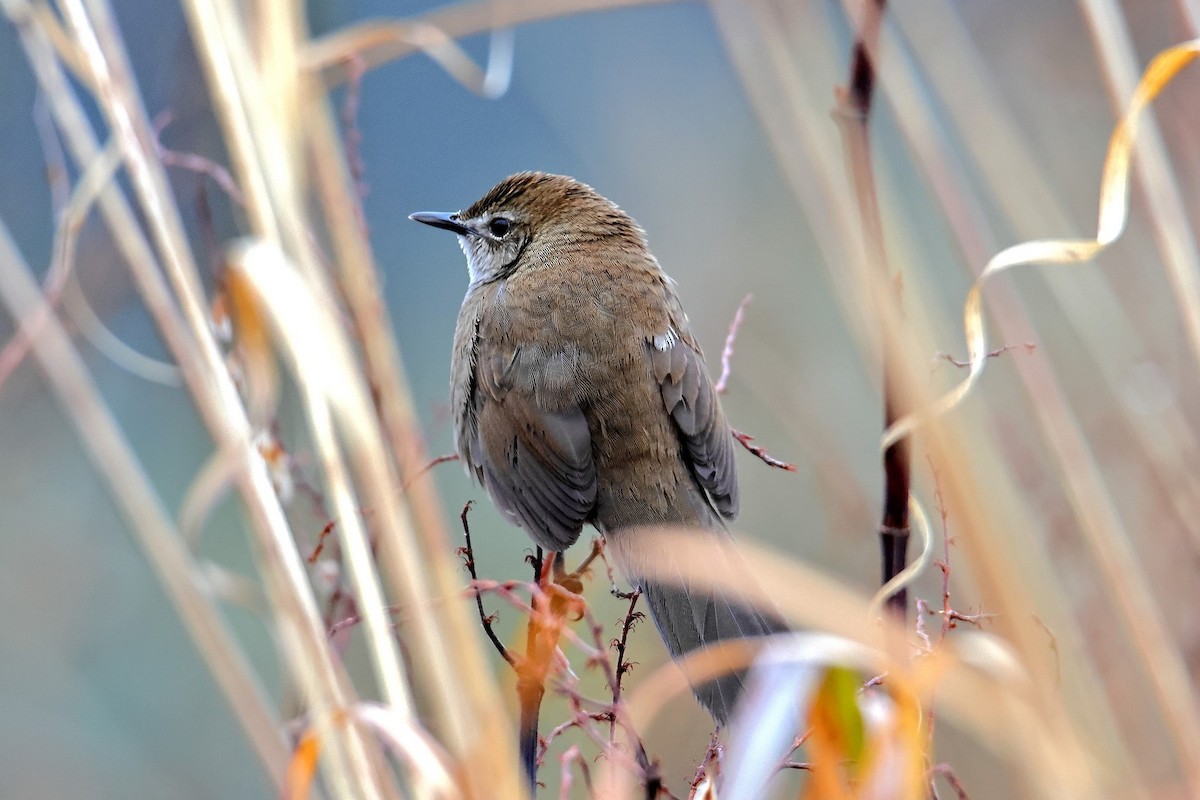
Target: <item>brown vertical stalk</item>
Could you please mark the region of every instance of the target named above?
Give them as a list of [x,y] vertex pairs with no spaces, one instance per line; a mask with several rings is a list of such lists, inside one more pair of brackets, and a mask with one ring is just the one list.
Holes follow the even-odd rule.
[[[887,274],[888,266],[871,157],[868,125],[876,78],[873,56],[877,49],[881,19],[886,6],[886,0],[872,0],[863,6],[863,15],[852,55],[848,85],[838,93],[838,111],[849,174],[853,185],[868,259],[879,275]],[[910,441],[906,436],[890,446],[883,453],[884,481],[883,513],[879,528],[882,562],[882,583],[886,583],[905,568],[910,528],[908,514],[911,466]],[[905,413],[897,391],[896,362],[898,355],[890,344],[891,337],[885,334],[883,340],[884,430]],[[907,606],[907,592],[902,588],[888,599],[888,606],[903,615]],[[894,283],[899,304],[901,283],[897,274]]]

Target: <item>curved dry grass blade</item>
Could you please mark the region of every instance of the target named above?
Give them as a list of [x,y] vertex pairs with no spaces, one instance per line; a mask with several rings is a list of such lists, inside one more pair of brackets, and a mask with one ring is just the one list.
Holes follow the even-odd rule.
[[357,338],[363,349],[367,379],[378,398],[377,413],[399,477],[388,497],[404,500],[413,517],[411,525],[406,514],[400,518],[407,527],[397,529],[397,536],[423,555],[423,561],[400,557],[387,539],[380,553],[380,567],[391,590],[399,596],[416,578],[430,582],[432,603],[423,615],[436,624],[414,630],[414,648],[427,663],[418,664],[421,682],[429,696],[439,698],[433,705],[430,724],[465,771],[468,793],[516,797],[523,792],[512,731],[465,606],[461,602],[461,584],[458,567],[448,555],[454,551],[430,474],[419,476],[428,460],[421,443],[420,428],[385,308],[378,302],[382,294],[376,269],[354,211],[359,201],[345,164],[331,113],[314,83],[311,104],[307,111],[310,158],[335,252],[332,261],[339,267],[338,282],[351,314]]
[[[1127,221],[1130,161],[1132,148],[1145,109],[1181,70],[1200,55],[1200,40],[1194,40],[1163,51],[1148,66],[1111,138],[1101,181],[1098,225],[1095,239],[1066,239],[1030,241],[1011,246],[992,257],[968,293],[963,310],[963,324],[968,350],[969,375],[956,387],[937,400],[932,407],[896,421],[884,434],[881,446],[885,448],[913,432],[921,421],[934,418],[955,407],[971,390],[987,365],[989,348],[982,316],[982,287],[989,278],[1014,267],[1035,264],[1071,265],[1089,261],[1120,237]],[[1200,303],[1188,314],[1196,316],[1197,350],[1200,354]]]
[[36,2],[32,3],[27,0],[3,0],[5,11],[15,25],[36,27],[57,56],[78,79],[90,88],[95,89],[91,73],[76,43],[63,29],[58,18],[47,2]]
[[927,515],[916,497],[909,496],[909,511],[921,545],[921,550],[917,558],[885,584],[872,598],[868,613],[873,617],[878,616],[887,600],[899,590],[910,585],[920,576],[933,560],[934,540]]
[[[494,31],[551,18],[671,1],[664,0],[526,0],[518,3],[466,2],[438,9],[420,17],[403,20],[379,20],[353,25],[321,38],[309,45],[302,61],[311,71],[325,70],[327,79],[332,85],[345,80],[344,62],[351,56],[359,58],[367,70],[424,51],[472,92],[487,88],[486,75],[453,44],[455,40],[487,31]],[[492,42],[498,59],[503,57],[503,43]]]
[[[412,610],[409,647],[414,656],[414,689],[430,699],[430,724],[465,769],[478,780],[478,792],[519,793],[506,747],[507,731],[492,680],[487,673],[461,603],[442,600],[459,597],[440,511],[426,481],[416,481],[402,496],[388,456],[400,462],[400,477],[408,475],[411,452],[418,448],[412,416],[370,262],[354,212],[358,198],[344,187],[345,165],[322,94],[307,75],[298,75],[300,96],[281,103],[263,94],[277,91],[291,98],[297,87],[287,82],[275,88],[238,27],[239,11],[231,2],[194,0],[187,5],[194,38],[219,101],[218,116],[226,127],[240,185],[248,186],[246,171],[261,169],[268,193],[260,198],[248,190],[247,202],[260,205],[252,217],[262,232],[279,231],[263,238],[280,248],[318,297],[345,297],[367,360],[367,381],[379,402],[377,412],[388,435],[364,431],[369,419],[339,412],[337,423],[343,435],[364,505],[372,509],[379,536],[378,562],[393,594]],[[303,185],[302,168],[315,169],[326,207],[327,227],[337,249],[332,259],[343,271],[338,293],[332,288],[307,215],[307,199],[295,194]],[[302,35],[302,18],[289,18],[282,27],[292,36]],[[273,35],[268,50],[300,46]],[[404,502],[411,498],[420,525],[414,529]],[[392,444],[394,455],[380,449],[385,442]],[[283,108],[291,109],[286,118],[277,118]],[[421,553],[419,536],[429,544]],[[288,16],[287,7],[271,13]],[[339,199],[330,203],[331,190]]]
[[451,775],[450,761],[444,750],[421,728],[413,723],[413,719],[404,717],[396,713],[395,709],[372,703],[361,703],[350,712],[360,721],[368,725],[378,732],[393,751],[408,765],[410,774],[416,778],[418,796],[454,799],[462,796]]
[[414,51],[423,53],[440,66],[451,77],[469,91],[487,99],[497,99],[507,91],[511,79],[514,36],[511,28],[493,29],[486,68],[481,70],[456,41],[439,28],[426,22],[406,21],[369,23],[338,33],[332,41],[319,41],[309,45],[304,66],[315,71],[328,69],[381,45],[392,44],[411,47]]
[[[729,562],[722,545],[685,530],[667,528],[640,532],[637,546],[675,554],[674,563],[656,576],[660,580],[685,580],[695,589],[709,585],[736,592],[746,601],[776,606],[797,627],[824,631],[865,646],[874,654],[873,670],[889,675],[889,680],[906,682],[912,695],[924,699],[936,686],[941,712],[954,719],[986,745],[1007,756],[1044,798],[1094,798],[1094,778],[1077,734],[1047,716],[1055,710],[1044,703],[1024,668],[998,638],[977,632],[966,644],[938,649],[930,658],[910,661],[906,634],[891,618],[870,621],[867,601],[833,580],[802,565],[742,544],[738,554],[755,580],[750,585],[728,570],[713,571],[712,564]],[[672,697],[687,690],[689,678],[693,683],[750,664],[756,652],[773,641],[787,641],[787,634],[760,641],[735,640],[694,652],[676,665],[667,664],[642,679],[628,694],[629,717],[634,730],[643,730]],[[618,788],[627,777],[612,774]],[[643,563],[659,567],[651,558]]]
[[795,741],[797,726],[805,716],[824,670],[831,665],[872,670],[877,660],[864,646],[823,634],[795,634],[785,640],[767,645],[756,661],[749,677],[746,695],[733,719],[730,741],[735,743],[724,766],[721,787],[721,800],[751,800],[766,796],[768,785],[778,772],[779,764]]
[[70,196],[56,227],[52,261],[43,282],[42,289],[46,302],[38,307],[44,318],[34,319],[19,329],[14,337],[0,352],[0,388],[28,353],[33,339],[37,336],[40,324],[45,324],[53,313],[53,307],[62,295],[74,265],[75,246],[80,231],[98,196],[112,179],[121,163],[121,153],[115,142],[110,142],[85,168]]
[[[1017,230],[1071,229],[1072,224],[1031,151],[972,47],[957,10],[940,0],[916,0],[895,9],[914,58],[895,42],[887,44],[889,52],[902,54],[884,85],[901,128],[935,191],[968,265],[984,263],[995,248],[983,204],[996,202]],[[1043,551],[1038,529],[1046,536],[1044,506],[1023,511],[1034,524],[1023,524],[1017,515],[1008,514],[1016,524],[999,529],[1004,538],[961,537],[971,559],[971,569],[1001,612],[997,620],[1028,660],[1034,657],[1039,645],[1010,623],[1026,612],[1013,601],[1022,590],[1041,612],[1063,617],[1056,626],[1071,652],[1096,657],[1095,638],[1080,629],[1079,618],[1087,613],[1061,582],[1060,564]],[[1033,419],[1058,462],[1067,502],[1077,511],[1078,524],[1105,571],[1117,563],[1124,572],[1142,569],[1127,550],[1119,559],[1107,541],[1128,538],[1132,532],[1121,529],[1119,512],[1068,403],[1068,387],[1047,358],[1032,358],[1013,361],[1029,398]],[[1135,327],[1101,271],[1044,270],[1040,276],[1090,357],[1090,369],[1103,380],[1109,396],[1121,396],[1131,372],[1153,343]],[[1097,673],[1112,675],[1113,664],[1070,657],[1072,680],[1060,684],[1057,669],[1045,677],[1088,736],[1092,751],[1111,785],[1127,791],[1137,781],[1139,756],[1120,746],[1127,727],[1114,717],[1115,696],[1106,692]],[[1173,403],[1161,408],[1156,415],[1139,414],[1128,404],[1119,404],[1119,412],[1149,458],[1141,462],[1172,488],[1167,501],[1181,521],[1197,518],[1200,494],[1186,466],[1197,446],[1189,422]],[[993,323],[1011,340],[1037,329],[1010,284],[991,286]],[[1005,411],[995,411],[992,424],[971,429],[976,452],[1002,452],[1006,447],[994,432]],[[986,177],[991,195],[977,197],[969,172],[973,167]],[[1028,493],[1008,493],[1003,503],[1006,509],[1030,503]],[[955,140],[937,114],[946,112],[961,132]],[[1156,714],[1156,704],[1139,702],[1143,721]],[[954,156],[964,148],[974,163],[959,163]],[[931,17],[940,20],[935,35],[926,23]],[[933,102],[922,79],[937,93],[940,104]],[[1196,542],[1197,528],[1184,524]]]
[[77,281],[73,280],[68,283],[63,295],[63,305],[83,334],[95,348],[117,366],[134,376],[143,380],[165,386],[179,387],[183,385],[182,375],[176,365],[153,358],[135,349],[121,339],[107,327],[92,308]]
[[[65,15],[93,75],[99,102],[120,144],[149,230],[163,258],[163,268],[176,294],[172,297],[143,249],[131,263],[138,285],[185,378],[203,418],[220,448],[238,452],[236,482],[259,544],[260,562],[290,667],[296,675],[317,718],[345,705],[353,695],[338,666],[332,662],[307,576],[266,470],[255,452],[245,410],[212,335],[198,275],[156,148],[153,130],[143,106],[109,8],[102,0],[63,0]],[[378,791],[380,777],[369,762],[368,743],[351,728],[343,741],[339,738],[327,749],[330,783],[339,796],[351,797],[365,790]],[[133,217],[115,200],[112,210],[118,238],[136,249],[140,240]],[[78,122],[68,88],[47,88],[52,104],[73,123]],[[90,135],[85,130],[67,134],[72,146],[86,148]]]
[[[991,259],[968,293],[963,314],[971,368],[968,377],[928,409],[898,421],[884,434],[883,447],[912,432],[921,421],[942,414],[957,405],[973,387],[986,366],[988,346],[982,315],[982,287],[989,278],[1012,267],[1033,264],[1076,264],[1089,260],[1119,238],[1127,220],[1129,175],[1132,149],[1144,110],[1177,74],[1200,55],[1200,39],[1162,51],[1147,68],[1110,140],[1101,183],[1098,226],[1095,240],[1046,240],[1026,242],[1008,248]],[[1151,593],[1135,568],[1139,561],[1125,536],[1101,519],[1117,519],[1115,511],[1098,516],[1085,510],[1092,504],[1082,504],[1083,512],[1097,524],[1084,526],[1088,532],[1109,532],[1093,546],[1127,621],[1127,626],[1148,663],[1146,673],[1153,682],[1161,708],[1172,729],[1183,764],[1200,762],[1200,723],[1196,719],[1197,699],[1179,654],[1162,625]],[[1104,495],[1100,489],[1088,493],[1093,497]],[[1075,458],[1076,463],[1090,460]]]

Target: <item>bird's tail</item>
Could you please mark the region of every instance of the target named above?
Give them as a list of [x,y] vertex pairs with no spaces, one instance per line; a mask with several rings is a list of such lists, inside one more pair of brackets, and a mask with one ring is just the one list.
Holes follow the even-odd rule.
[[[641,589],[652,617],[672,657],[677,660],[695,650],[729,640],[758,637],[787,631],[788,627],[776,611],[763,609],[750,602],[752,576],[724,530],[689,530],[685,537],[693,542],[719,546],[704,548],[703,562],[705,572],[711,571],[717,581],[689,579],[690,570],[681,568],[681,561],[689,556],[680,552],[680,546],[687,547],[676,535],[664,546],[653,540],[665,534],[648,528],[622,530],[608,533],[609,550],[619,568],[632,583]],[[692,687],[697,698],[721,725],[728,721],[743,689],[746,671],[739,669]]]

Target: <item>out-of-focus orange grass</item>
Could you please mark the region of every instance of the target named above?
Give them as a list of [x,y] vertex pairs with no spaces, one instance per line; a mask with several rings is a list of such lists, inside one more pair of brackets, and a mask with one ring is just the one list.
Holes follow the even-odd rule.
[[[393,742],[424,740],[463,788],[476,796],[519,795],[512,736],[465,604],[446,601],[460,595],[451,542],[427,478],[396,492],[423,464],[400,362],[385,318],[374,304],[378,286],[324,92],[356,49],[369,67],[424,49],[464,83],[483,92],[487,77],[452,42],[469,33],[628,2],[462,4],[413,21],[370,23],[311,43],[299,7],[281,0],[246,6],[222,0],[184,2],[236,177],[247,198],[248,241],[233,254],[235,271],[259,298],[273,342],[303,393],[326,492],[344,522],[369,506],[381,546],[378,571],[370,561],[365,526],[338,524],[351,582],[364,610],[376,686],[354,686],[328,648],[309,580],[252,438],[259,409],[246,409],[209,328],[198,273],[154,151],[150,129],[104,0],[62,0],[59,7],[1,0],[21,34],[77,167],[100,159],[99,141],[116,138],[133,181],[130,196],[111,184],[97,198],[213,436],[217,473],[240,493],[258,547],[260,577],[291,677],[301,690],[316,727],[292,763],[303,783],[319,749],[324,788],[334,796],[399,795],[372,730],[398,731],[389,748],[406,779],[435,794],[446,785]],[[905,696],[944,708],[958,727],[1007,760],[1022,794],[1050,797],[1193,796],[1200,792],[1200,730],[1188,662],[1197,644],[1194,602],[1200,502],[1194,413],[1171,390],[1142,379],[1174,353],[1173,328],[1153,329],[1093,265],[1043,271],[1043,285],[1059,316],[1042,321],[1002,278],[990,282],[981,304],[993,341],[1013,342],[1042,329],[1037,357],[997,360],[995,380],[949,414],[917,429],[919,449],[936,466],[960,553],[954,580],[983,599],[998,640],[951,636],[931,673],[899,632],[886,637],[870,618],[866,599],[828,577],[772,557],[753,561],[765,592],[803,627],[832,631],[874,648]],[[895,306],[888,278],[868,265],[827,99],[846,72],[830,7],[713,0],[714,19],[788,179],[808,216],[865,364],[876,365],[884,335],[896,343],[911,375],[904,392],[913,408],[925,408],[937,393],[926,381],[930,354],[959,346],[960,297],[947,299],[939,274],[899,188],[883,169],[879,190],[891,263],[904,275],[904,315]],[[882,95],[905,147],[886,150],[917,165],[933,203],[921,212],[939,218],[967,276],[975,275],[1003,241],[1079,235],[953,9],[943,0],[918,0],[891,8],[877,60]],[[281,711],[271,707],[223,628],[216,600],[198,591],[177,531],[117,435],[95,438],[91,452],[119,500],[273,780],[282,788],[287,760]],[[1189,374],[1200,356],[1200,273],[1185,204],[1198,176],[1175,166],[1156,126],[1147,119],[1135,145],[1139,249],[1111,254],[1110,274],[1164,271],[1186,336]],[[4,249],[3,294],[85,432],[101,407],[54,320],[44,321],[18,253]],[[1137,65],[1118,6],[1093,0],[1079,6],[1095,43],[1095,67],[1122,110],[1133,94]],[[414,612],[403,631],[416,662],[410,671],[400,660],[380,606],[385,596]],[[102,107],[109,129],[93,132],[63,71],[71,70]],[[1156,493],[1149,503],[1122,484],[1117,452]],[[320,330],[329,355],[311,375],[299,355]],[[636,716],[659,677],[638,675],[629,700]],[[904,715],[896,737],[916,741],[920,715]],[[304,331],[279,303],[283,296],[306,310]],[[1085,392],[1067,382],[1073,362],[1086,364]],[[827,730],[812,754],[828,758],[839,737]],[[898,779],[891,797],[920,797],[920,788]],[[387,701],[384,713],[356,698],[376,691]],[[134,220],[131,204],[147,219],[148,241]],[[334,298],[342,298],[352,330],[348,333]],[[987,352],[973,335],[969,352]]]

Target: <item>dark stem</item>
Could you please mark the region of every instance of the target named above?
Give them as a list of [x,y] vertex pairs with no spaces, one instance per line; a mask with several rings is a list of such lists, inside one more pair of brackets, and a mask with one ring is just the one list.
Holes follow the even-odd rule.
[[[610,726],[609,737],[610,744],[614,740],[617,715],[621,713],[619,702],[622,694],[623,678],[632,668],[632,662],[626,661],[626,656],[629,636],[637,622],[645,618],[644,614],[636,611],[636,605],[642,593],[640,588],[635,588],[627,594],[616,592],[617,596],[629,600],[629,605],[623,621],[621,635],[613,644],[617,649],[616,667],[613,678],[612,689],[612,703],[609,719]],[[657,763],[649,758],[639,735],[626,725],[635,747],[635,757],[643,773],[646,799],[652,800],[660,795],[663,791],[661,772]]]
[[[907,561],[907,550],[910,533],[908,510],[911,474],[911,440],[907,437],[899,440],[884,451],[883,460],[885,477],[883,511],[883,518],[880,527],[880,538],[882,558],[882,583],[885,584],[905,568]],[[894,390],[891,386],[890,363],[885,363],[885,395],[884,428],[888,428],[902,415],[896,410]],[[887,606],[903,617],[907,608],[907,590],[901,589],[888,598]]]
[[614,686],[612,688],[612,696],[613,714],[610,723],[609,741],[614,739],[617,707],[621,697],[623,678],[631,669],[633,665],[625,660],[628,638],[635,624],[644,615],[636,613],[635,608],[641,593],[640,589],[635,588],[629,595],[629,606],[623,622],[620,638],[616,642],[617,655]]
[[[514,657],[510,654],[493,629],[495,617],[486,613],[482,601],[482,594],[477,587],[474,592],[477,609],[481,624],[487,636],[497,651],[510,666],[517,667]],[[463,507],[460,517],[465,539],[465,545],[460,551],[464,559],[465,565],[474,583],[479,582],[475,564],[472,544],[468,521],[468,514],[474,502],[469,500]]]
[[853,109],[863,118],[864,126],[869,115],[875,83],[875,71],[871,52],[876,50],[881,20],[886,4],[886,0],[874,0],[874,3],[864,4],[860,30],[853,49],[848,90],[848,99]]
[[[887,0],[874,0],[863,5],[858,35],[853,49],[848,86],[840,93],[843,139],[863,230],[867,255],[879,278],[888,274],[888,264],[871,158],[868,126],[876,79],[874,58],[878,50],[879,31]],[[907,547],[910,530],[908,516],[911,463],[910,444],[906,437],[889,447],[883,455],[884,485],[883,515],[879,528],[882,562],[882,582],[886,583],[903,570],[907,562]],[[898,352],[891,344],[893,337],[884,333],[883,346],[884,428],[888,428],[905,413],[898,395]],[[903,617],[907,608],[907,592],[902,589],[888,598],[887,606]],[[898,307],[900,282],[896,280]]]

